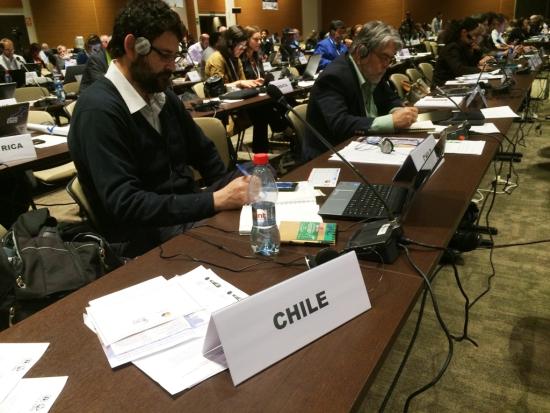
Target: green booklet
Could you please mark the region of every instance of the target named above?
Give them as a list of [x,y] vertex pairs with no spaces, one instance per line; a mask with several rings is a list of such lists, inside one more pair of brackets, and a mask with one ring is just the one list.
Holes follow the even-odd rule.
[[315,244],[334,245],[336,240],[336,223],[303,222],[282,221],[279,226],[279,230],[281,238],[281,242],[286,243]]

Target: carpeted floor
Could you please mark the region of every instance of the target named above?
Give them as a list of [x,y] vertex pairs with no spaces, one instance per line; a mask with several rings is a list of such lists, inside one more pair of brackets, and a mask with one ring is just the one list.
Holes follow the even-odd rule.
[[[494,249],[493,259],[496,274],[492,280],[492,289],[471,308],[468,334],[479,344],[478,348],[468,341],[454,342],[454,354],[447,371],[435,386],[413,399],[408,407],[410,412],[549,412],[550,407],[550,243]],[[524,130],[528,132],[518,150],[524,153],[523,161],[514,165],[520,183],[511,194],[498,194],[489,223],[500,231],[494,238],[496,245],[544,239],[550,239],[550,122],[544,122],[545,114],[550,114],[550,104],[543,102],[538,109],[539,123],[525,125]],[[425,308],[423,321],[412,353],[385,411],[390,412],[403,411],[407,396],[434,378],[446,358],[448,346],[444,333],[436,322],[432,305],[428,303]],[[417,319],[418,303],[365,398],[361,408],[364,413],[378,411],[410,340]],[[434,283],[436,295],[443,318],[454,335],[461,336],[464,320],[464,300],[457,287],[451,267],[446,267],[438,274]],[[487,250],[463,253],[463,264],[458,267],[463,286],[471,301],[482,292],[492,271]],[[491,167],[481,188],[488,188],[495,175]],[[500,174],[505,177],[507,172],[506,166]],[[509,137],[519,125],[514,124]],[[518,183],[518,178],[514,175],[511,180]],[[483,196],[491,196],[486,192],[482,192]]]

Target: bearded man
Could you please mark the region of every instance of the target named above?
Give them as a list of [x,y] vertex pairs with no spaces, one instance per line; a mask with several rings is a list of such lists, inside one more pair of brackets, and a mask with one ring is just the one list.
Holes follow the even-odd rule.
[[[140,0],[129,3],[116,17],[109,48],[112,60],[105,76],[91,85],[78,100],[71,122],[68,144],[83,190],[94,210],[100,228],[95,228],[111,242],[121,245],[119,252],[128,257],[139,255],[187,229],[195,222],[213,215],[220,210],[239,208],[248,202],[247,190],[249,179],[227,171],[212,141],[205,136],[186,111],[178,98],[169,88],[171,75],[181,55],[179,46],[187,31],[178,16],[163,0]],[[202,191],[196,183],[191,166],[199,172],[208,188]]]

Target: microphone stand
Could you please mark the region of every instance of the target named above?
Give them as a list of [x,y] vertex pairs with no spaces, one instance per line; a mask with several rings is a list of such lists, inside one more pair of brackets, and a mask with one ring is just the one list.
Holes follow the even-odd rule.
[[[375,195],[381,202],[388,218],[384,220],[378,220],[364,224],[352,237],[352,240],[356,239],[363,240],[360,245],[349,248],[357,251],[360,258],[387,263],[392,263],[398,256],[397,244],[402,234],[402,229],[399,220],[394,215],[386,202],[377,190],[357,168],[342,156],[334,147],[331,143],[327,140],[288,103],[282,93],[276,86],[269,84],[266,89],[268,95],[286,109],[293,113],[322,144],[333,153],[368,187],[372,190]],[[373,234],[377,234],[386,235],[384,242],[380,243]],[[386,226],[387,230],[382,229]]]

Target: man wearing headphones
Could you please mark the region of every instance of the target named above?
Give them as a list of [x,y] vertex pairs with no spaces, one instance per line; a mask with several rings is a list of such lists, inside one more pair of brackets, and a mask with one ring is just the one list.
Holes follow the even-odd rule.
[[[186,30],[177,14],[163,0],[140,0],[129,3],[116,18],[109,50],[113,59],[104,78],[97,80],[79,98],[71,123],[68,143],[84,192],[98,217],[100,228],[109,241],[121,244],[120,253],[129,257],[139,255],[190,227],[192,223],[208,217],[221,210],[239,208],[248,201],[248,177],[233,178],[226,169],[212,142],[199,129],[176,96],[168,87],[177,60],[181,58],[179,46]],[[191,167],[199,171],[209,188],[203,192],[197,185]]]
[[318,54],[322,55],[319,65],[319,69],[323,69],[340,55],[344,55],[348,50],[343,42],[346,32],[345,24],[340,20],[332,20],[329,26],[329,32],[326,38],[317,43],[313,54]]
[[[380,21],[373,21],[365,24],[353,41],[349,54],[341,55],[324,70],[316,81],[311,91],[307,112],[307,119],[319,133],[335,145],[355,136],[363,136],[368,134],[392,132],[396,129],[406,128],[416,121],[418,110],[413,107],[403,107],[403,103],[392,89],[384,75],[395,54],[402,46],[399,34],[395,29]],[[328,149],[310,132],[306,130],[302,151],[303,160],[310,160]]]

